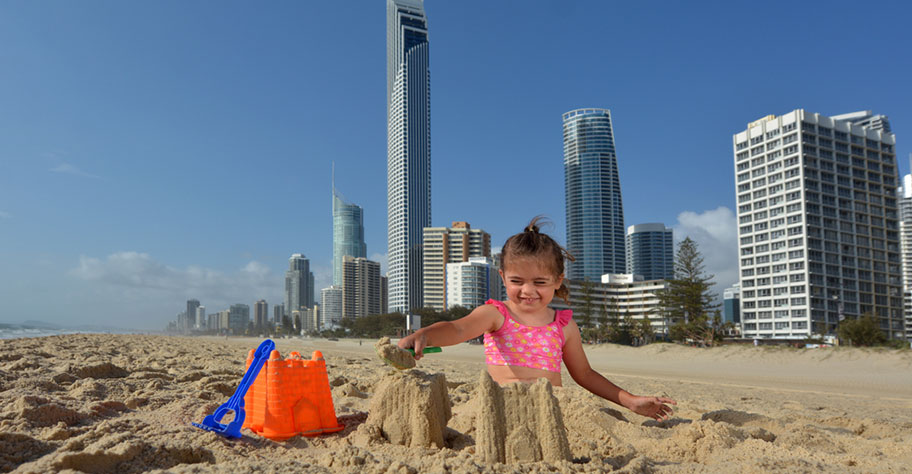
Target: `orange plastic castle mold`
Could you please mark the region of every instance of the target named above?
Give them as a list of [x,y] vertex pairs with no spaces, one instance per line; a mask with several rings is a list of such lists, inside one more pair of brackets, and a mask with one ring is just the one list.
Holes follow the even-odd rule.
[[[243,427],[271,440],[280,441],[298,435],[313,436],[340,431],[345,427],[340,425],[336,417],[324,358],[320,351],[314,351],[311,360],[304,360],[299,352],[291,352],[288,358],[283,360],[278,350],[273,350],[251,388],[244,398],[246,416]],[[254,358],[254,351],[250,350],[247,360],[247,367],[251,364]]]

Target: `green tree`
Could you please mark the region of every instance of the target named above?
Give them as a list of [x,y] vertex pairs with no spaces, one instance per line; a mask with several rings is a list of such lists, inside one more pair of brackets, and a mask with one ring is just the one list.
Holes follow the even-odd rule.
[[870,313],[866,313],[858,318],[847,318],[840,322],[837,328],[837,334],[840,339],[854,346],[871,346],[885,343],[887,339],[884,333],[880,329],[876,320]]
[[293,323],[291,318],[287,315],[283,315],[281,323],[281,333],[284,335],[291,335],[293,332]]
[[719,304],[715,303],[716,295],[710,291],[713,276],[705,273],[702,256],[693,240],[687,237],[679,245],[675,260],[675,278],[668,281],[668,287],[657,294],[659,301],[657,311],[670,326],[669,331],[672,340],[688,340],[700,345],[713,345],[722,335],[719,330],[722,320],[717,326],[709,314],[718,308]]
[[595,285],[586,277],[581,284],[581,294],[582,304],[579,308],[579,316],[576,323],[582,328],[587,329],[592,327],[592,323],[595,310],[594,297]]

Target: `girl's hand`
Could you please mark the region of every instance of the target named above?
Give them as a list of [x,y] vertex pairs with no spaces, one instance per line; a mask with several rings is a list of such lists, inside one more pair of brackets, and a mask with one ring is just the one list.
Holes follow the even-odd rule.
[[676,402],[672,399],[664,397],[651,397],[633,396],[630,401],[628,408],[635,413],[660,421],[668,420],[673,413],[672,408],[666,404],[676,405]]
[[402,349],[406,349],[410,348],[414,349],[414,356],[415,360],[421,359],[423,355],[423,350],[427,345],[426,337],[423,332],[419,330],[399,340],[398,347]]

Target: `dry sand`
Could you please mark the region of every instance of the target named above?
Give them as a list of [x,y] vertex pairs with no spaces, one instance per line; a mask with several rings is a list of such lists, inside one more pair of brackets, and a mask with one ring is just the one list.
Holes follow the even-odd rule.
[[[593,367],[633,393],[667,395],[679,401],[673,420],[657,423],[601,400],[575,385],[564,371],[564,388],[553,388],[570,453],[569,459],[506,464],[483,461],[492,439],[475,415],[491,405],[490,387],[482,388],[483,355],[481,346],[459,345],[421,359],[416,370],[397,371],[377,358],[372,340],[277,340],[281,352],[321,350],[326,359],[337,415],[346,428],[336,434],[274,442],[245,431],[243,439],[229,440],[191,426],[228,399],[242,377],[246,354],[262,340],[108,335],[71,335],[0,341],[0,472],[43,472],[67,470],[124,473],[164,470],[171,472],[337,472],[378,473],[481,472],[912,472],[912,352],[851,349],[799,350],[745,346],[705,350],[661,344],[637,348],[606,346],[586,348]],[[436,417],[415,421],[411,399],[430,390],[439,393],[423,402]],[[399,408],[380,401],[399,400],[412,408],[397,415],[412,428],[403,432],[392,417],[381,421],[379,415]],[[449,415],[441,422],[440,392],[450,399]],[[415,387],[390,386],[395,377],[410,377]],[[442,429],[442,441],[428,438]]]

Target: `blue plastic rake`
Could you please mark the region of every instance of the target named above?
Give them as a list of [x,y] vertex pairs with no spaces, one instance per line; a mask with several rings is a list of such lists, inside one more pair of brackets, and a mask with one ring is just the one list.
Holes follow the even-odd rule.
[[[222,436],[233,438],[238,438],[242,437],[240,430],[245,420],[244,399],[246,393],[255,380],[262,367],[275,347],[275,343],[271,340],[267,339],[260,344],[255,352],[254,358],[238,387],[229,400],[217,408],[212,414],[205,417],[202,423],[191,423],[192,425],[207,431],[211,431]],[[227,413],[234,411],[234,420],[226,424],[219,423]]]

